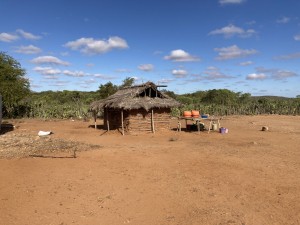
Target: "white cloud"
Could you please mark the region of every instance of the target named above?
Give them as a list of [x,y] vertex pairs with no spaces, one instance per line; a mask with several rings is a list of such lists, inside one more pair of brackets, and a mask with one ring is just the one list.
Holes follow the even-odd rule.
[[275,21],[278,23],[283,24],[284,24],[288,23],[290,20],[290,18],[288,17],[283,17]]
[[188,73],[186,72],[188,71],[181,69],[177,69],[179,70],[174,69],[173,71],[172,69],[172,74],[177,78],[182,78],[186,77]]
[[198,57],[190,55],[189,53],[184,51],[185,50],[179,49],[175,50],[174,50],[170,52],[170,55],[164,57],[164,59],[173,61],[178,62],[184,62],[195,61],[199,61],[200,59]]
[[175,80],[171,79],[160,79],[162,80],[158,80],[157,83],[158,84],[167,84]]
[[228,26],[218,29],[214,30],[209,33],[209,35],[223,35],[227,38],[235,36],[235,35],[241,37],[249,37],[255,34],[256,32],[255,30],[251,29],[245,30],[239,27],[235,26],[231,24],[228,25]]
[[80,71],[74,71],[64,70],[62,73],[65,75],[75,77],[82,77],[86,75],[84,72]]
[[63,61],[57,58],[58,57],[50,56],[42,56],[35,58],[31,60],[32,63],[37,64],[54,64],[58,65],[69,66],[70,64],[69,62]]
[[300,41],[300,34],[298,34],[294,36],[294,40],[299,41]]
[[45,79],[54,80],[55,80],[59,78],[58,76],[52,75],[46,75],[42,77]]
[[274,71],[272,74],[272,78],[279,80],[281,80],[287,78],[298,76],[295,72],[283,70],[277,70],[279,71]]
[[227,75],[221,72],[220,73],[220,69],[216,67],[210,66],[212,67],[208,67],[204,72],[207,76],[205,76],[205,79],[212,80],[221,79],[228,78],[232,78],[232,76]]
[[275,68],[267,69],[263,67],[260,67],[256,68],[257,73],[259,73],[268,74],[270,78],[277,80],[282,80],[287,78],[299,76],[297,73],[290,71],[278,69]]
[[67,86],[65,85],[71,82],[68,81],[58,81],[53,84],[51,84],[51,86],[60,87]]
[[154,68],[155,67],[151,64],[142,64],[138,66],[138,69],[144,71],[148,72],[153,70]]
[[249,80],[263,80],[267,78],[267,76],[263,73],[254,73],[247,75],[246,79]]
[[[82,81],[81,83],[84,85],[91,84],[93,84],[98,81],[95,81],[95,79],[91,78],[90,79]],[[89,86],[84,86],[87,87]]]
[[0,41],[7,42],[11,42],[16,40],[20,38],[16,35],[11,34],[7,33],[0,33]]
[[232,46],[221,48],[215,48],[214,51],[218,52],[218,57],[215,59],[220,60],[225,60],[244,57],[251,55],[256,54],[259,52],[253,49],[241,49],[237,46],[236,45],[232,45]]
[[246,62],[242,62],[238,65],[245,66],[251,65],[254,63],[251,61],[244,61]]
[[107,80],[114,79],[116,79],[116,77],[108,75],[102,74],[95,74],[93,75],[95,78],[99,78]]
[[111,37],[107,40],[96,40],[93,38],[81,38],[74,41],[71,41],[65,44],[64,46],[73,50],[77,50],[83,53],[88,54],[101,54],[105,53],[114,49],[125,49],[129,47],[127,43],[124,39],[114,36],[116,37]]
[[224,4],[240,4],[246,1],[244,0],[219,0],[219,3],[223,5]]
[[0,41],[6,42],[10,42],[18,40],[21,37],[30,40],[37,40],[41,38],[41,36],[34,35],[30,33],[23,31],[25,30],[19,29],[17,31],[16,29],[16,34],[11,34],[3,32],[4,33],[0,33]]
[[50,67],[36,67],[33,69],[36,73],[37,72],[43,75],[56,75],[61,74],[61,70]]
[[37,54],[41,52],[41,49],[35,46],[31,45],[27,46],[23,46],[17,47],[17,50],[16,48],[15,52],[25,54]]
[[17,32],[17,33],[24,38],[30,40],[36,40],[41,39],[41,36],[34,35],[28,32],[23,31],[25,30],[19,29],[15,31]]

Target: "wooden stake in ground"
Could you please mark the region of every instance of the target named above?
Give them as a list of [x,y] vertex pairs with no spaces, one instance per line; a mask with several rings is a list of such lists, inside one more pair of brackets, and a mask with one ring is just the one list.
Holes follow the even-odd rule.
[[154,121],[154,117],[153,108],[151,111],[151,122],[152,132],[155,133]]
[[122,130],[122,134],[124,137],[124,128],[123,115],[123,109],[121,112],[121,118]]
[[110,130],[109,125],[108,113],[106,109],[105,112],[106,110],[106,115],[107,127],[107,131],[109,131]]
[[94,123],[95,129],[97,129],[97,125],[96,121],[97,117],[97,112],[95,111],[93,111]]

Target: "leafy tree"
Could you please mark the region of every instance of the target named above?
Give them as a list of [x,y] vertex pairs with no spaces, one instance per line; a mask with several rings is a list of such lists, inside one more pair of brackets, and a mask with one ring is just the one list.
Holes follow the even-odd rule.
[[29,85],[30,86],[28,79],[24,78],[26,73],[24,69],[22,69],[20,63],[10,56],[3,52],[0,52],[0,93],[3,97],[3,105],[6,112],[9,117],[13,117],[14,110],[20,106],[20,101],[30,93]]
[[239,94],[229,90],[225,89],[217,89],[219,90],[214,89],[213,90],[209,90],[205,96],[206,97],[203,97],[202,101],[208,103],[213,103],[223,105],[232,105],[236,103],[238,99],[238,96]]
[[119,89],[120,87],[120,89],[125,87],[129,87],[133,86],[135,79],[131,77],[126,77],[123,81],[122,85],[120,85]]
[[98,92],[100,99],[104,99],[113,94],[117,92],[118,88],[118,86],[113,84],[112,82],[107,82],[107,83],[103,85],[101,84],[99,87]]
[[241,94],[239,98],[239,101],[242,103],[248,103],[249,102],[251,98],[251,94],[249,93],[243,93],[245,94]]
[[162,89],[161,92],[165,93],[165,94],[174,99],[178,98],[177,97],[177,96],[173,91],[169,91],[165,89]]
[[177,100],[181,103],[187,105],[189,105],[193,103],[193,99],[191,97],[187,97],[183,95],[181,96],[177,96]]

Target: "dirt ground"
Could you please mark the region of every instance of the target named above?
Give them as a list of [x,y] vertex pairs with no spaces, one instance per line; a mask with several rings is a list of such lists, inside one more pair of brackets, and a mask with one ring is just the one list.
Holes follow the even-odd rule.
[[[229,133],[223,134],[216,132],[180,132],[173,131],[123,136],[115,130],[108,133],[101,129],[92,129],[93,122],[65,120],[47,121],[27,119],[6,121],[14,126],[14,129],[2,130],[0,137],[0,224],[7,225],[118,225],[123,224],[146,225],[197,225],[206,224],[221,225],[225,224],[256,225],[295,225],[300,223],[300,116],[289,116],[270,115],[266,116],[245,116],[225,117],[220,124],[229,129]],[[54,132],[50,136],[44,137],[37,136],[39,130]],[[262,126],[268,126],[269,131],[261,131]],[[172,126],[176,128],[176,119]]]

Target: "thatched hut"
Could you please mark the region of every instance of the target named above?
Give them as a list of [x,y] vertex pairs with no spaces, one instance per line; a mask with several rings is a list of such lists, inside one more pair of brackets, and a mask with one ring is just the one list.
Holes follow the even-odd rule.
[[91,103],[91,109],[94,113],[96,123],[96,115],[99,110],[103,110],[104,126],[107,130],[114,129],[121,129],[122,133],[127,132],[137,132],[150,131],[154,132],[158,130],[170,129],[171,108],[180,106],[180,103],[158,90],[158,86],[151,82],[148,82],[143,84],[124,88],[118,91],[114,94],[105,99]]

